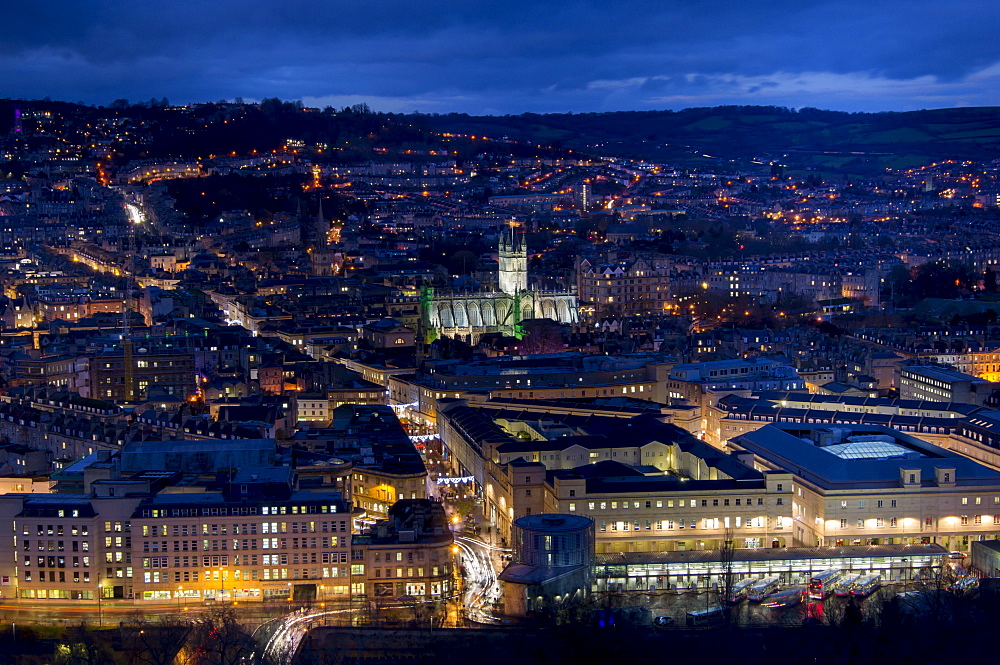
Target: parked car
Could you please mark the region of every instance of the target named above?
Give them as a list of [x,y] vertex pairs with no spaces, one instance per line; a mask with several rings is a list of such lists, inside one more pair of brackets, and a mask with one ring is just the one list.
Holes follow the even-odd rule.
[[667,616],[655,616],[652,622],[653,626],[660,627],[674,626],[675,621],[673,617]]

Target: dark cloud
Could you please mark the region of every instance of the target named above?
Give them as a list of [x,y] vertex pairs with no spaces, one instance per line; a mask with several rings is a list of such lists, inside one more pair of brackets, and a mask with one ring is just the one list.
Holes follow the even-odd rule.
[[136,99],[167,96],[174,102],[277,96],[319,104],[363,101],[391,110],[502,112],[661,108],[726,103],[774,104],[858,110],[899,109],[994,102],[1000,87],[1000,42],[991,35],[1000,18],[1000,5],[986,0],[950,1],[771,0],[763,3],[661,0],[467,1],[439,0],[261,0],[145,2],[54,0],[46,3],[19,3],[5,10],[5,37],[0,42],[0,94],[13,97],[51,97],[104,104],[117,97]]

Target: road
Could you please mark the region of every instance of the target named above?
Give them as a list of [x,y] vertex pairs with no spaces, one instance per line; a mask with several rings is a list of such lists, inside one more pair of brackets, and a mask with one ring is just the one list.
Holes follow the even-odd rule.
[[261,645],[251,658],[253,665],[264,663],[271,665],[289,665],[293,663],[302,641],[313,626],[332,616],[353,613],[353,608],[328,611],[316,611],[300,610],[265,623],[254,631],[254,638]]
[[494,611],[493,604],[502,601],[502,590],[497,577],[495,553],[507,551],[491,546],[479,540],[460,536],[455,536],[455,543],[460,549],[462,564],[466,571],[465,582],[466,586],[463,600],[467,618],[478,623],[498,624],[502,621],[498,613]]

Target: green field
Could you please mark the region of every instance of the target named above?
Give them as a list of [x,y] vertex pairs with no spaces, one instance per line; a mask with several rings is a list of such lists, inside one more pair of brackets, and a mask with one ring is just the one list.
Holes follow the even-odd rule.
[[700,152],[727,159],[774,156],[791,168],[819,167],[844,174],[884,173],[886,168],[907,168],[945,159],[991,160],[1000,157],[1000,108],[992,107],[930,110],[899,113],[846,113],[808,109],[730,106],[667,111],[561,114],[494,117],[474,117],[457,114],[430,117],[434,129],[495,136],[507,135],[543,144],[558,141],[587,150],[586,146],[608,141],[607,154],[660,159],[670,156],[680,165],[695,165],[691,161]]

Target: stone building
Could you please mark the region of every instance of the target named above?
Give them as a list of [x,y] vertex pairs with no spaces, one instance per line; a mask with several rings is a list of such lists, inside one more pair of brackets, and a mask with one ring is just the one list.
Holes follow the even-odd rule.
[[424,327],[431,339],[441,336],[459,338],[474,344],[482,334],[499,332],[508,335],[521,337],[520,324],[524,319],[547,318],[563,323],[576,323],[578,319],[576,294],[572,291],[543,291],[528,287],[527,250],[523,235],[512,227],[501,235],[499,245],[499,272],[497,289],[471,293],[436,291],[426,287],[422,301]]

